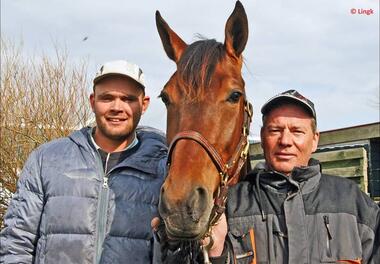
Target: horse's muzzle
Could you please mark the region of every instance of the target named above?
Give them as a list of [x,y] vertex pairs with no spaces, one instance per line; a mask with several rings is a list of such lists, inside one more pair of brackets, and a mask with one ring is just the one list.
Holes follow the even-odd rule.
[[159,205],[159,212],[165,223],[166,228],[169,235],[175,237],[183,239],[196,239],[203,236],[207,229],[212,206],[212,195],[209,195],[206,189],[202,187],[199,187],[194,190],[181,199],[177,198],[173,195],[169,195],[162,187]]

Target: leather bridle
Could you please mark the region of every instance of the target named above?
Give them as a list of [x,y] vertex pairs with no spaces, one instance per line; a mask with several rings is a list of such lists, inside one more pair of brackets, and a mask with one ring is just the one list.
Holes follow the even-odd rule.
[[205,151],[213,162],[217,169],[221,179],[216,198],[215,199],[208,226],[208,230],[203,238],[210,237],[212,242],[212,239],[210,235],[211,229],[218,221],[225,210],[225,206],[227,198],[228,186],[231,186],[237,183],[239,179],[240,172],[247,159],[249,148],[248,136],[249,134],[249,129],[253,113],[251,104],[245,99],[244,104],[244,118],[241,137],[236,149],[231,158],[226,163],[212,144],[198,132],[192,130],[182,131],[176,134],[171,143],[169,149],[167,163],[168,168],[170,167],[172,155],[176,144],[181,140],[191,140],[199,144]]

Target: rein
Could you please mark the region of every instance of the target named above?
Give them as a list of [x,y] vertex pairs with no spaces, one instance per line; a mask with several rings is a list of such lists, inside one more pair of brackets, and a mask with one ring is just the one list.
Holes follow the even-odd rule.
[[225,210],[225,206],[227,198],[228,186],[231,186],[237,183],[239,179],[240,172],[246,161],[248,156],[249,146],[248,138],[250,125],[253,113],[251,104],[246,99],[244,102],[244,118],[241,137],[236,149],[231,158],[225,163],[220,154],[210,142],[198,132],[192,130],[182,131],[176,134],[171,143],[169,149],[167,163],[168,168],[170,167],[172,154],[177,143],[181,140],[192,140],[199,144],[206,152],[216,167],[221,178],[220,184],[218,188],[217,196],[214,201],[214,205],[212,209],[210,219],[209,218],[208,230],[202,239],[209,237],[211,242],[206,247],[202,248],[205,259],[205,263],[209,263],[207,251],[214,244],[211,235],[211,229],[218,221]]

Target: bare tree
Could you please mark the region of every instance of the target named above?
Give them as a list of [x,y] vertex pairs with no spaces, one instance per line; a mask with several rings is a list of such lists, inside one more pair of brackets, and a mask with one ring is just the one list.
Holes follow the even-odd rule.
[[372,107],[376,109],[379,109],[380,107],[380,87],[378,86],[376,87],[374,87],[372,96],[370,98],[368,102],[370,107]]
[[87,61],[75,63],[69,61],[67,52],[56,47],[54,56],[43,55],[39,57],[24,55],[21,43],[17,46],[11,41],[1,38],[1,59],[0,118],[0,226],[2,225],[4,214],[10,200],[11,194],[15,192],[18,176],[28,156],[33,149],[43,143],[59,137],[66,136],[72,131],[87,124],[90,118],[91,111],[88,102]]

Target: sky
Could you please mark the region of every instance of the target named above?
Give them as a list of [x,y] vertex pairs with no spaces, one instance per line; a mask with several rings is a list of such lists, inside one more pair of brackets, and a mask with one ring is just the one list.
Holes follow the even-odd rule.
[[[379,0],[373,0],[242,0],[249,20],[249,39],[243,54],[245,61],[242,74],[246,84],[247,96],[254,108],[254,117],[250,132],[254,138],[258,137],[261,124],[260,108],[270,97],[289,89],[295,89],[313,101],[316,108],[319,130],[324,131],[376,122],[380,121],[379,112]],[[1,0],[1,36],[16,41],[23,41],[24,51],[29,54],[54,54],[55,42],[66,48],[72,61],[88,60],[88,72],[90,81],[103,63],[111,60],[126,59],[137,64],[143,69],[147,86],[146,92],[151,98],[151,105],[140,123],[166,131],[166,111],[164,105],[157,97],[165,84],[175,70],[175,64],[165,55],[155,24],[155,11],[158,10],[171,27],[188,44],[199,39],[198,34],[224,43],[224,26],[235,5],[235,1],[207,0],[178,1],[162,0],[153,1],[143,0],[138,1],[116,0],[101,1],[87,0]],[[93,88],[89,82],[89,91]]]

